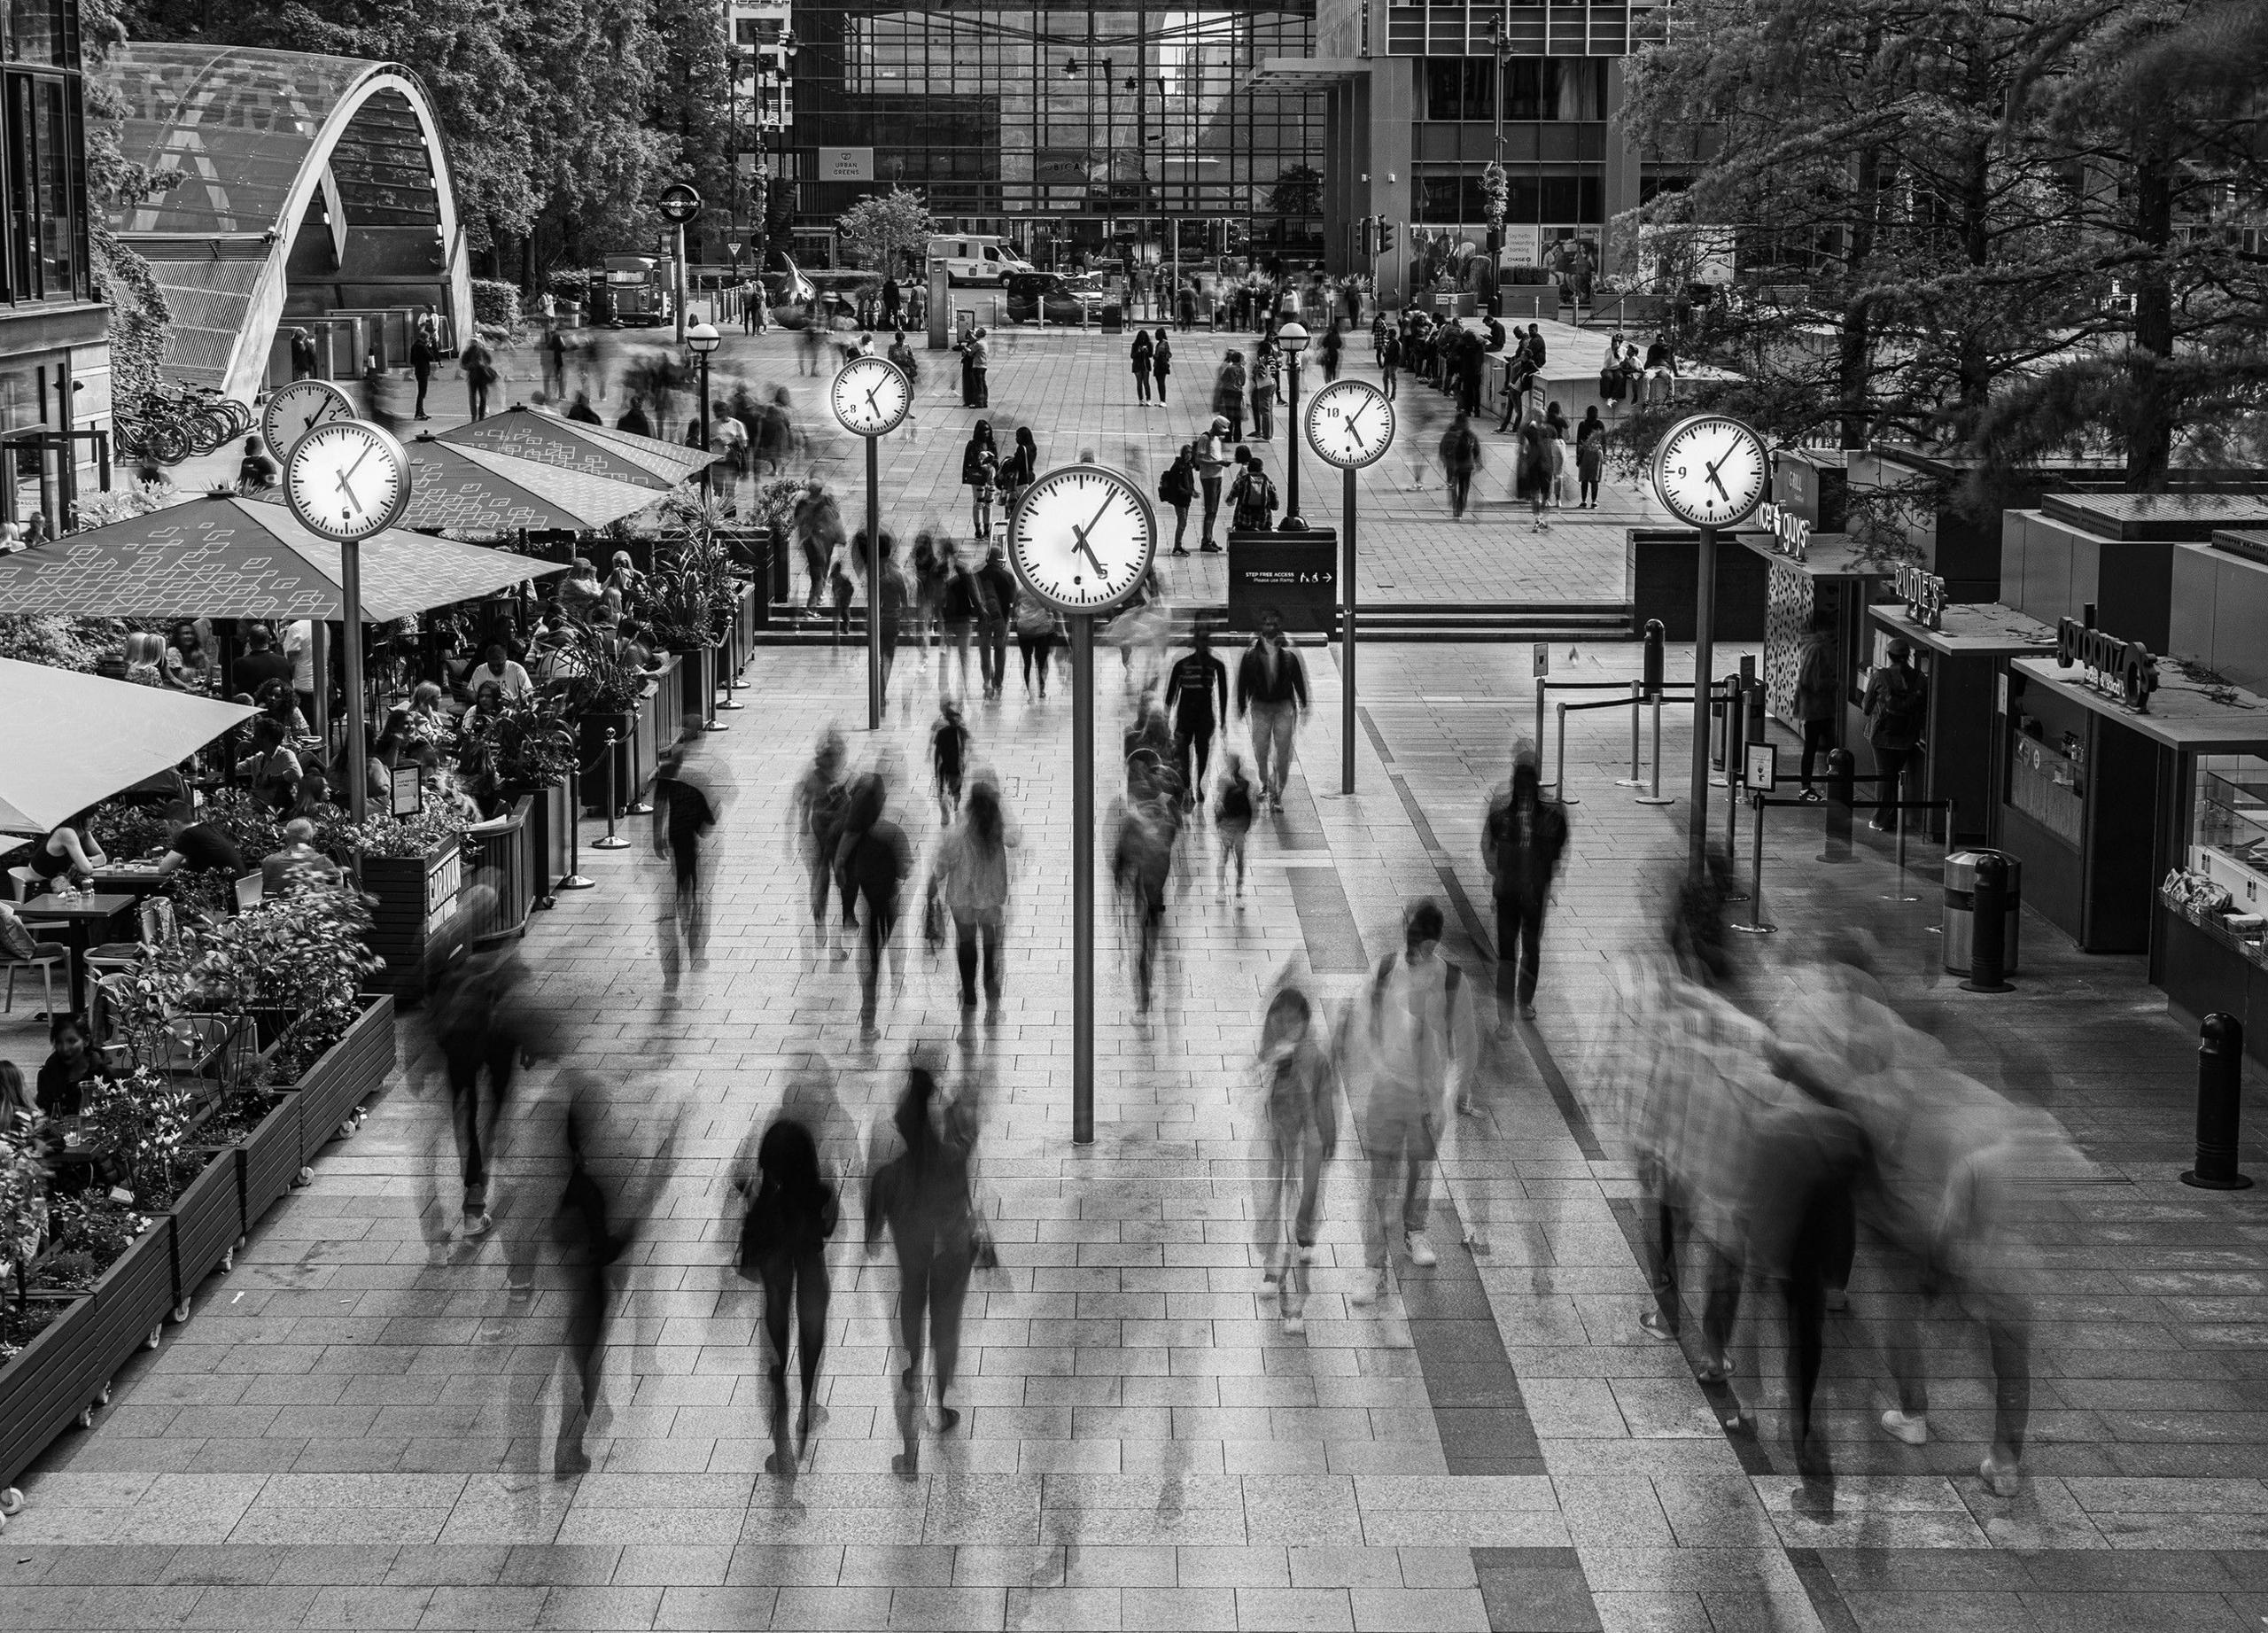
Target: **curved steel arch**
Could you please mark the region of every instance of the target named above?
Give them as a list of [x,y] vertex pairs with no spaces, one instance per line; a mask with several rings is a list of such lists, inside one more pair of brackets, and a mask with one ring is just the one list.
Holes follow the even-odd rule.
[[167,365],[169,375],[214,385],[246,401],[260,390],[289,288],[288,263],[298,232],[318,191],[326,196],[337,242],[362,210],[375,207],[370,189],[341,185],[333,166],[353,136],[383,134],[363,119],[381,101],[409,111],[430,185],[423,191],[443,263],[437,270],[459,333],[470,324],[470,287],[445,147],[423,85],[400,64],[251,49],[136,42],[112,52],[105,75],[128,108],[120,142],[128,159],[183,176],[171,190],[115,211],[112,224],[121,238],[149,258],[175,308],[175,334]]

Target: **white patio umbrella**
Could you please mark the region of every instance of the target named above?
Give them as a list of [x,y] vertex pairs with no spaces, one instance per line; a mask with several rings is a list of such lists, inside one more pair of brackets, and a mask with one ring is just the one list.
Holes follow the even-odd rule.
[[10,659],[0,659],[0,832],[44,835],[73,815],[183,760],[221,733],[259,712],[255,708]]

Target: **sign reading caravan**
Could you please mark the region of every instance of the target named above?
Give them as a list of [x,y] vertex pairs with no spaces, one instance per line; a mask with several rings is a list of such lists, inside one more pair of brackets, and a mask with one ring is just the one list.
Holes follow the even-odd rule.
[[943,261],[952,285],[978,284],[997,286],[1008,274],[1030,272],[1037,269],[1017,256],[1003,237],[985,236],[937,237],[928,239],[925,259],[930,265]]

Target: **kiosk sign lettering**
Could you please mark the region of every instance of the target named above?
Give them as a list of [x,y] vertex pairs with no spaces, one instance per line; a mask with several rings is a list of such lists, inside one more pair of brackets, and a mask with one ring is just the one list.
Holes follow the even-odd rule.
[[1808,541],[1814,530],[1810,521],[1791,509],[1768,502],[1757,508],[1756,516],[1757,524],[1772,540],[1775,551],[1800,562],[1806,559]]
[[2087,684],[2107,693],[2115,693],[2129,707],[2140,713],[2148,712],[2148,696],[2158,686],[2155,661],[2142,643],[2117,638],[2067,616],[2058,625],[2056,658],[2059,667],[2082,666]]
[[1897,565],[1893,577],[1894,594],[1905,603],[1907,619],[1917,626],[1941,631],[1946,601],[1945,579],[1915,564],[1903,563]]

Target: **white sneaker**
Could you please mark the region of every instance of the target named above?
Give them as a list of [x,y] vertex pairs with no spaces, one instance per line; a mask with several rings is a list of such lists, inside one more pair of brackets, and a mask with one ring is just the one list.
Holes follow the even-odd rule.
[[2018,1464],[2013,1459],[2002,1463],[1995,1454],[1989,1454],[1979,1466],[1980,1478],[1993,1495],[2004,1497],[2014,1497],[2020,1489],[2020,1472]]
[[1881,1413],[1880,1423],[1885,1431],[1909,1446],[1920,1446],[1927,1442],[1928,1430],[1925,1414],[1909,1415],[1899,1409],[1891,1409]]
[[1430,1268],[1438,1264],[1438,1259],[1424,1232],[1406,1232],[1405,1236],[1405,1246],[1412,1264],[1418,1268]]
[[469,1238],[478,1238],[485,1234],[493,1225],[493,1217],[485,1210],[478,1214],[466,1217],[463,1223],[463,1234]]
[[1349,1304],[1357,1308],[1365,1307],[1382,1302],[1387,1293],[1387,1275],[1383,1270],[1367,1273],[1360,1285],[1347,1296]]
[[1305,1324],[1303,1317],[1297,1315],[1287,1315],[1283,1319],[1281,1325],[1284,1334],[1295,1336],[1303,1334],[1305,1331]]

